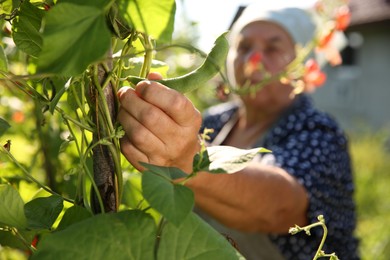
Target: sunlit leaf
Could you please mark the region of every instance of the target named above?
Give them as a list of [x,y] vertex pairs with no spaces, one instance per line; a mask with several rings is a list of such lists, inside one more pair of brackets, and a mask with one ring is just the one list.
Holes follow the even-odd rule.
[[161,235],[161,239],[158,250],[157,259],[161,260],[182,259],[189,259],[193,260],[198,259],[228,260],[232,259],[244,259],[228,242],[221,234],[216,231],[196,215],[191,212],[178,227],[168,222],[164,227]]
[[148,35],[157,40],[164,41],[170,41],[172,36],[174,25],[174,20],[176,9],[175,0],[119,0],[118,6],[121,13],[125,20],[134,27],[137,31],[146,33]]
[[3,14],[10,14],[12,12],[13,2],[12,0],[1,0],[0,3],[0,15]]
[[180,224],[183,219],[191,212],[194,204],[194,196],[192,191],[188,188],[182,185],[172,183],[169,178],[165,178],[149,170],[143,172],[142,181],[142,186],[143,194],[145,198],[153,208],[160,212],[163,216],[176,225]]
[[19,14],[16,18],[13,23],[13,39],[17,47],[21,50],[28,54],[36,57],[40,53],[42,46],[42,37],[39,32],[41,25],[42,19],[44,15],[44,11],[38,8],[32,4],[28,1],[24,1],[21,6]]
[[27,203],[24,207],[25,214],[27,218],[28,222],[28,227],[32,229],[50,229],[58,216],[61,212],[63,208],[63,200],[61,196],[53,195],[49,197],[43,197],[37,198]]
[[18,192],[11,186],[6,184],[0,184],[0,225],[4,225],[12,227],[22,228],[22,229],[27,227],[27,220],[24,213],[24,203]]
[[102,214],[87,219],[72,225],[65,229],[45,236],[39,244],[37,252],[32,255],[31,260],[37,260],[68,259],[124,259],[128,260],[153,259],[155,239],[156,239],[156,226],[154,221],[151,216],[141,211],[134,210],[116,213]]
[[229,146],[210,146],[212,147],[207,147],[208,159],[210,162],[210,164],[206,170],[210,172],[217,173],[234,173],[241,170],[246,167],[257,154],[263,152],[271,152],[264,148],[255,148],[247,150],[233,147]]
[[56,73],[64,75],[76,75],[81,73],[92,63],[104,57],[110,46],[110,33],[107,27],[104,12],[96,7],[76,5],[69,3],[58,4],[49,11],[45,18],[45,25],[43,35],[43,45],[41,53],[38,60],[38,70],[41,72],[52,73]]
[[[130,58],[127,62],[125,62],[126,67],[122,70],[122,77],[126,77],[132,75],[140,75],[140,72],[144,61],[144,57],[132,57],[134,58]],[[150,70],[152,72],[159,72],[163,77],[163,78],[167,77],[167,73],[169,69],[169,67],[167,63],[157,60],[152,60],[152,62]]]
[[[7,72],[8,70],[8,63],[7,58],[4,51],[3,47],[0,44],[0,71],[2,71]],[[1,75],[0,73],[0,77],[1,79]]]
[[120,202],[130,208],[138,208],[145,204],[146,201],[144,199],[142,195],[141,184],[141,174],[139,173],[135,173],[131,172],[131,173],[126,174],[124,183],[123,188],[122,201]]
[[0,117],[0,136],[1,136],[6,132],[9,127],[10,129],[10,124],[6,121]]

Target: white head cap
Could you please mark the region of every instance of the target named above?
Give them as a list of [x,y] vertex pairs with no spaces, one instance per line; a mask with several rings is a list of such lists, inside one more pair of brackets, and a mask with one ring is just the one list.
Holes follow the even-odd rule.
[[[265,21],[274,23],[282,27],[292,38],[295,44],[301,45],[302,47],[312,40],[316,29],[315,22],[308,11],[294,7],[289,7],[278,9],[264,9],[264,5],[260,4],[252,4],[247,7],[244,10],[237,20],[233,25],[229,35],[229,40],[231,48],[235,48],[237,37],[240,33],[248,24],[259,21]],[[228,57],[227,69],[228,77],[232,84],[236,84],[234,75],[232,57]]]
[[232,27],[229,38],[232,43],[244,27],[253,22],[260,21],[266,21],[275,23],[282,27],[291,36],[295,43],[303,46],[311,40],[316,29],[315,23],[309,12],[299,8],[293,7],[288,7],[280,9],[264,9],[261,4],[252,4],[247,7],[244,10]]

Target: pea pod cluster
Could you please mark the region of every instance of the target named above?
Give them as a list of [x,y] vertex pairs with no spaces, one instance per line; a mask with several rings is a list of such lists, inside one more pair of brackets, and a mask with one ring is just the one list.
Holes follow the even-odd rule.
[[[187,74],[177,77],[167,79],[157,80],[156,81],[168,87],[176,90],[182,93],[190,92],[202,86],[209,80],[217,74],[223,66],[225,62],[229,48],[229,44],[226,38],[227,31],[218,37],[215,41],[213,47],[202,64],[195,70]],[[146,79],[134,76],[133,76],[129,76],[125,79],[135,85],[141,81]]]

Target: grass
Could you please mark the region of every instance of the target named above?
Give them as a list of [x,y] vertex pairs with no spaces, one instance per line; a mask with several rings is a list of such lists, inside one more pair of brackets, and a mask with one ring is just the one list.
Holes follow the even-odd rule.
[[356,199],[358,214],[358,224],[356,233],[360,240],[360,249],[362,260],[372,260],[370,259],[383,260],[388,259],[390,252],[390,172],[390,147],[385,148],[386,139],[390,135],[383,133],[364,133],[366,134],[351,135],[350,141],[350,147],[354,170],[356,187],[355,199]]

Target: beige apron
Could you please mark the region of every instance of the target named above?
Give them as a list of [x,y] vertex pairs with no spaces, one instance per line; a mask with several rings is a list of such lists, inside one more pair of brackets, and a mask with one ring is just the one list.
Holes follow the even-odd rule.
[[226,236],[230,239],[232,239],[238,250],[247,260],[286,260],[281,254],[276,246],[271,242],[269,238],[266,234],[258,233],[246,233],[231,229],[221,224],[214,219],[210,217],[205,213],[199,210],[200,209],[195,209],[195,212],[210,225],[215,229],[222,234]]
[[[285,260],[276,245],[271,242],[268,235],[260,233],[247,233],[232,229],[225,226],[221,224],[200,210],[201,209],[196,208],[195,211],[198,215],[219,232],[224,235],[233,240],[239,252],[248,260]],[[224,142],[225,139],[238,120],[237,113],[227,122],[218,134],[211,145],[219,145]]]

